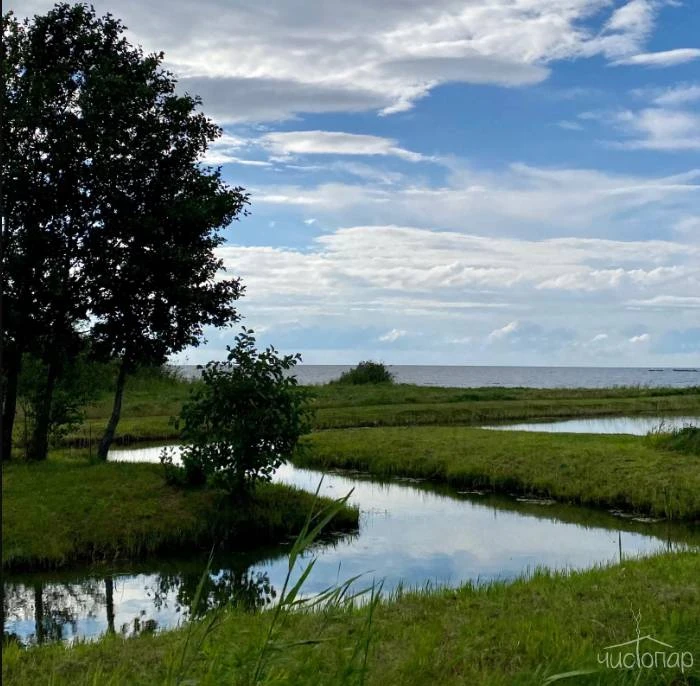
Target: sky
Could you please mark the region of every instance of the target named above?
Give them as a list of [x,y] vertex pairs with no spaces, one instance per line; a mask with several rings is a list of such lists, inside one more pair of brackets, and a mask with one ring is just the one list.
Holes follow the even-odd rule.
[[[393,364],[700,366],[700,0],[235,0],[124,0],[113,2],[93,1],[98,13],[110,12],[126,23],[130,40],[148,51],[164,50],[166,64],[179,78],[179,90],[202,96],[204,110],[225,131],[202,162],[222,166],[224,179],[250,192],[252,213],[226,230],[227,242],[219,251],[229,275],[241,276],[246,289],[238,308],[261,345],[272,344],[284,353],[300,352],[306,364],[350,364],[370,358]],[[207,330],[207,343],[178,355],[174,362],[194,364],[223,358],[236,330]],[[8,3],[21,15],[47,11],[53,4],[42,0]]]

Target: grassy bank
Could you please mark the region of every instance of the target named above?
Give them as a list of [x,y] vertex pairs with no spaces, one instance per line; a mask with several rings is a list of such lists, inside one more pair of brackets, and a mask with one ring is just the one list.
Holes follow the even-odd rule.
[[[425,387],[406,385],[345,386],[334,384],[312,387],[316,412],[314,423],[316,429],[371,426],[474,424],[493,421],[596,416],[655,414],[700,414],[700,388],[675,388],[661,389],[639,388],[585,389],[478,388],[474,389]],[[146,440],[172,440],[179,436],[170,419],[177,415],[192,383],[171,378],[137,377],[129,380],[125,394],[121,420],[117,432],[117,442],[123,444]],[[96,443],[111,411],[111,397],[106,395],[88,409],[86,421],[68,437],[68,443],[81,446]]]
[[297,465],[322,469],[333,468],[359,469],[380,476],[403,476],[425,478],[465,487],[498,491],[534,494],[577,503],[616,508],[675,519],[700,520],[700,466],[696,456],[687,453],[657,448],[642,437],[616,435],[558,434],[490,431],[466,427],[394,427],[333,430],[315,433],[304,440],[305,447],[294,460]]
[[[401,684],[406,686],[432,684],[477,684],[486,686],[541,685],[546,677],[567,672],[597,670],[559,683],[592,684],[697,684],[700,677],[700,559],[695,553],[626,562],[622,565],[563,576],[542,573],[527,581],[426,594],[406,594],[397,602],[381,602],[368,623],[367,609],[289,616],[270,664],[259,683],[295,684]],[[3,653],[3,682],[12,686],[104,684],[145,685],[184,683],[245,685],[253,683],[252,672],[272,616],[269,612],[251,615],[231,610],[199,645],[205,626],[199,625],[188,641],[187,629],[125,641],[114,637],[68,650],[56,645],[25,650],[10,645]],[[606,647],[636,638],[634,613],[641,613],[640,632],[672,646],[667,652],[692,654],[694,665],[681,672],[680,668],[612,669],[598,663],[597,656]],[[364,646],[369,637],[367,664],[363,671]]]
[[647,438],[650,445],[662,450],[669,450],[689,454],[700,457],[700,427],[694,426],[686,426],[688,427],[677,428],[668,432],[653,432]]
[[[211,489],[184,491],[166,485],[160,465],[112,463],[88,464],[85,459],[68,460],[55,457],[42,464],[12,464],[3,468],[2,562],[5,569],[32,569],[64,566],[76,562],[136,558],[151,554],[177,550],[207,549],[214,543],[239,547],[276,541],[298,534],[313,503],[313,495],[282,485],[262,485],[246,507],[234,506],[221,492]],[[332,525],[340,529],[357,528],[358,510],[345,508]]]
[[315,429],[372,426],[476,424],[480,423],[513,420],[569,418],[580,417],[687,413],[700,415],[700,389],[645,389],[637,388],[615,389],[496,389],[490,388],[468,389],[445,389],[410,386],[389,386],[359,390],[355,387],[328,386],[317,388]]

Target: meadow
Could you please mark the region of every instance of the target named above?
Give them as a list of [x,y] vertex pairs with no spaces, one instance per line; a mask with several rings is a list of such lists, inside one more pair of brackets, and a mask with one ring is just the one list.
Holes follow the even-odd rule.
[[[25,648],[10,641],[3,651],[3,682],[14,685],[53,684],[416,684],[691,684],[700,682],[700,557],[694,549],[570,573],[539,571],[525,579],[448,588],[403,589],[358,607],[340,603],[312,611],[290,611],[275,619],[275,610],[251,612],[235,607],[219,610],[180,629],[127,639],[109,635],[93,643]],[[693,541],[700,513],[700,474],[696,428],[642,436],[502,432],[479,429],[480,423],[513,420],[605,416],[700,415],[700,389],[451,389],[399,385],[347,386],[314,386],[315,430],[303,440],[293,462],[300,467],[361,470],[378,479],[403,477],[495,493],[516,493],[602,508],[611,508],[683,522]],[[261,487],[245,509],[233,507],[213,489],[176,490],[165,483],[160,465],[93,462],[93,449],[111,407],[108,394],[88,409],[85,422],[55,446],[45,464],[10,464],[3,469],[3,568],[7,571],[103,566],[106,562],[134,560],[179,549],[204,551],[214,543],[235,549],[288,539],[301,529],[314,497],[278,483]],[[128,386],[116,442],[125,446],[146,440],[173,441],[180,435],[173,421],[192,385],[166,374],[133,379]],[[603,647],[634,639],[638,620],[642,631],[694,657],[694,664],[658,669],[610,669],[597,660]],[[330,527],[350,532],[358,526],[358,510],[342,506]],[[585,526],[595,526],[595,511],[586,511]],[[622,528],[634,532],[636,525],[630,520]]]

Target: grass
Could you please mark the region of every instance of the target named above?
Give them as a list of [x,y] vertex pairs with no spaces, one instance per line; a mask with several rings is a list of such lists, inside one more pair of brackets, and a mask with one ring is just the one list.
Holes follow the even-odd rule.
[[684,453],[661,450],[649,444],[644,437],[616,435],[560,434],[528,432],[501,432],[465,427],[390,427],[329,430],[307,436],[294,464],[321,469],[333,468],[358,469],[379,476],[401,476],[425,478],[458,486],[502,492],[514,492],[539,495],[575,503],[621,509],[674,519],[700,520],[700,470],[696,459]]
[[[484,684],[488,686],[541,684],[550,675],[599,669],[563,683],[590,684],[700,684],[700,558],[691,552],[626,562],[620,566],[565,575],[540,572],[525,581],[426,593],[399,593],[367,608],[285,613],[283,621],[275,620],[275,610],[256,614],[233,609],[176,631],[126,640],[113,637],[69,649],[57,644],[26,650],[10,644],[3,649],[3,682],[10,685],[225,684]],[[356,468],[382,477],[411,476],[476,489],[532,494],[685,520],[694,542],[700,513],[700,470],[697,463],[697,430],[642,437],[485,431],[460,424],[556,417],[700,412],[700,389],[454,389],[382,384],[357,386],[337,384],[314,388],[317,429],[294,460],[299,466]],[[214,540],[233,546],[258,545],[295,534],[303,527],[314,496],[281,485],[263,485],[245,511],[233,507],[215,490],[180,491],[165,485],[159,465],[85,462],[86,450],[64,447],[43,464],[11,464],[3,469],[3,565],[4,569],[55,568],[76,562],[126,560],[180,549],[208,549]],[[129,380],[117,442],[176,439],[170,418],[177,414],[192,385],[177,379],[147,375]],[[678,670],[602,671],[595,655],[605,646],[633,639],[638,611],[643,632],[696,656],[694,671],[683,674]],[[89,409],[85,425],[70,437],[69,445],[95,444],[112,407],[107,395]],[[357,527],[358,511],[343,507],[333,526],[348,529]],[[569,517],[562,504],[551,516]],[[635,523],[624,520],[621,529],[634,531]],[[530,505],[512,504],[526,514]]]
[[700,389],[499,389],[489,388],[471,389],[425,388],[413,386],[398,386],[382,385],[373,387],[321,387],[316,390],[316,407],[315,428],[320,429],[371,426],[474,424],[512,420],[543,419],[624,415],[700,413]]
[[[469,389],[424,387],[409,385],[376,384],[358,385],[330,384],[311,388],[315,410],[314,429],[320,429],[366,426],[441,425],[473,424],[511,420],[627,415],[700,413],[700,388],[653,389],[648,388],[578,389],[483,388]],[[170,378],[160,379],[134,377],[127,386],[121,420],[117,430],[116,443],[124,445],[139,441],[175,440],[180,436],[171,419],[177,415],[193,383]],[[96,445],[111,410],[111,397],[106,396],[87,410],[87,417],[82,426],[68,436],[66,444],[80,446]]]
[[[697,684],[700,676],[700,558],[693,552],[625,562],[621,565],[565,575],[542,572],[527,580],[427,593],[405,593],[376,605],[371,616],[366,668],[351,663],[358,643],[365,645],[369,612],[363,608],[289,615],[279,633],[276,651],[260,684],[400,684],[404,686],[475,684],[486,686],[540,686],[549,675],[597,670],[560,683],[591,684]],[[175,683],[167,678],[173,664],[179,663],[190,634],[184,629],[130,640],[110,638],[68,649],[58,644],[26,650],[10,645],[3,650],[3,682],[9,686],[153,685]],[[197,651],[189,650],[180,683],[247,685],[252,684],[260,649],[271,627],[271,611],[250,615],[231,609],[205,637],[203,624],[195,628],[193,635],[202,637]],[[673,646],[667,651],[693,654],[695,664],[682,673],[680,669],[613,670],[597,664],[597,656],[606,647],[636,638],[635,614],[640,616],[640,631]]]
[[[161,465],[116,463],[88,464],[85,459],[60,459],[55,456],[43,464],[7,464],[3,469],[2,563],[4,569],[16,570],[59,567],[79,562],[110,561],[121,558],[129,559],[176,550],[208,549],[213,543],[241,547],[277,541],[299,533],[313,501],[313,495],[284,485],[261,485],[250,502],[243,507],[233,505],[219,490],[179,490],[165,484]],[[357,528],[357,509],[343,508],[332,525],[340,530]]]
[[684,453],[696,456],[700,456],[700,427],[694,426],[688,426],[665,431],[653,432],[648,436],[648,440],[651,445],[660,450],[667,450]]

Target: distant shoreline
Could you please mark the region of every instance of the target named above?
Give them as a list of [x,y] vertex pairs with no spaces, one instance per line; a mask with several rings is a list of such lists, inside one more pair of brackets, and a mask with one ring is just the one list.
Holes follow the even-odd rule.
[[[394,373],[397,382],[422,386],[473,388],[482,387],[582,388],[631,387],[679,388],[700,386],[700,369],[693,367],[587,367],[468,365],[386,365]],[[302,385],[314,385],[323,384],[337,378],[353,365],[322,365],[300,364],[294,369],[294,374]],[[196,365],[171,365],[182,373],[185,378],[197,378],[200,373]]]

